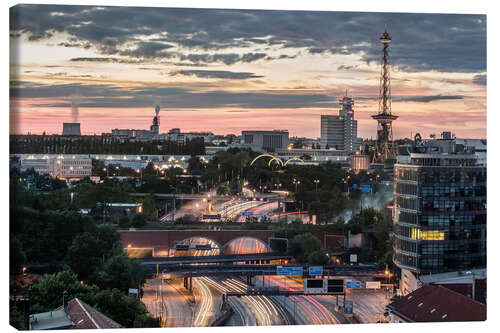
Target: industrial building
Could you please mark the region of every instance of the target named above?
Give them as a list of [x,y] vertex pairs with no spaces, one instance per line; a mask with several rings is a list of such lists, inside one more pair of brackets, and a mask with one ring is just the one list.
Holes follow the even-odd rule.
[[63,128],[62,135],[65,136],[81,136],[81,134],[80,123],[63,123]]
[[394,169],[394,262],[402,271],[402,284],[413,275],[418,278],[420,275],[441,273],[447,271],[486,267],[486,167],[477,163],[477,156],[471,151],[449,141],[450,147],[441,147],[442,143],[430,142],[426,145],[414,146],[414,152],[410,153],[408,162],[395,164]]
[[289,132],[286,130],[274,130],[270,131],[242,131],[242,142],[245,146],[249,147],[254,150],[259,151],[275,151],[287,148],[289,143]]
[[349,97],[346,95],[340,99],[341,109],[338,115],[321,115],[321,132],[320,143],[322,148],[340,150],[345,150],[351,153],[358,151],[361,145],[361,141],[357,136],[357,120],[354,119],[354,112],[353,108],[354,102],[353,98]]

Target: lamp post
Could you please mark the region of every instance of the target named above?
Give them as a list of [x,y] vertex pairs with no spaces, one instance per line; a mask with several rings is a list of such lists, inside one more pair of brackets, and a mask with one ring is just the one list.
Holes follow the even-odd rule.
[[320,182],[320,180],[319,179],[315,179],[314,181],[313,179],[314,185],[315,183],[316,192],[317,194],[318,189],[318,185]]

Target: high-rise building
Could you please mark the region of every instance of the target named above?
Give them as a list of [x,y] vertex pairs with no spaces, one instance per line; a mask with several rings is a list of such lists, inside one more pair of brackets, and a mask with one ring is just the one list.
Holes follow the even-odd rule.
[[444,154],[438,146],[417,147],[417,153],[411,153],[409,162],[396,164],[394,168],[394,263],[402,269],[403,287],[405,283],[405,277],[414,277],[419,275],[486,267],[486,166],[476,164],[477,156],[472,151],[456,149]]
[[357,137],[357,120],[354,120],[354,111],[353,109],[354,101],[352,97],[348,97],[347,94],[339,100],[341,108],[338,115],[321,115],[321,132],[320,143],[322,147],[334,148],[337,150],[345,150],[350,153],[358,150],[360,146],[360,141]]

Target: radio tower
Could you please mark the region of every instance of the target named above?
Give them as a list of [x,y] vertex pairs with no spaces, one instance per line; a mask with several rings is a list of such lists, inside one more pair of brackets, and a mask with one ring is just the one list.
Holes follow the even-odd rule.
[[393,158],[395,154],[393,144],[392,121],[396,120],[398,116],[392,114],[391,109],[390,69],[388,49],[391,38],[386,28],[380,39],[383,45],[383,55],[380,79],[379,98],[379,103],[378,114],[371,116],[378,122],[377,131],[377,140],[375,148],[375,153],[373,157],[373,162],[383,162],[389,158]]

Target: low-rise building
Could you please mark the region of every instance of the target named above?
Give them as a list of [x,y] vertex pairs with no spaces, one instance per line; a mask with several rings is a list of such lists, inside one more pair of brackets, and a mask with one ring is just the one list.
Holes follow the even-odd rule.
[[58,308],[52,311],[41,313],[31,315],[29,321],[30,325],[29,330],[50,330],[73,329],[97,329],[120,328],[125,328],[78,298],[74,298],[65,305]]
[[486,321],[486,305],[445,287],[441,285],[428,284],[397,300],[387,305],[388,314],[390,323],[438,322]]

